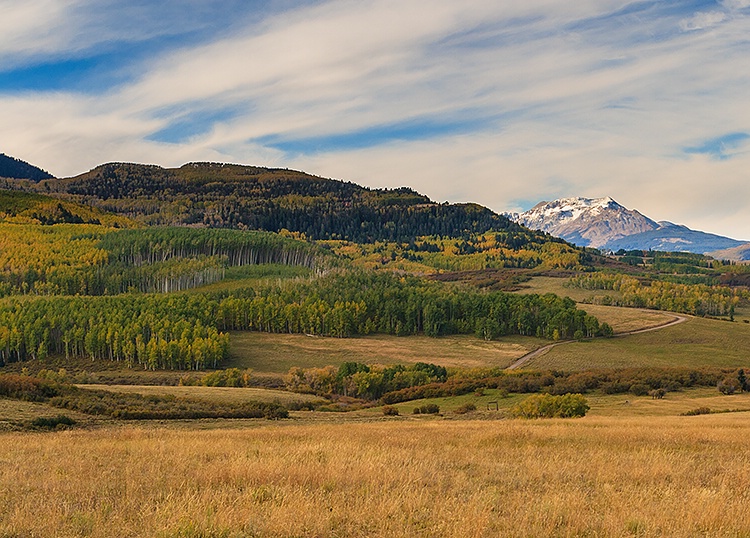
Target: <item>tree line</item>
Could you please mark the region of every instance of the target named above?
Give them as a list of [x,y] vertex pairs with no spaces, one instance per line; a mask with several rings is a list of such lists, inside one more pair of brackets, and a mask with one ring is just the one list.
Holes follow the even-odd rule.
[[328,275],[308,282],[296,282],[290,285],[233,292],[219,301],[217,316],[218,327],[223,330],[251,330],[280,333],[304,333],[340,337],[378,333],[402,336],[420,334],[437,337],[452,334],[474,334],[487,340],[511,334],[554,339],[601,335],[611,333],[611,328],[577,308],[573,300],[552,295],[519,295],[500,292],[486,292],[389,272],[350,271]]
[[728,316],[733,317],[736,306],[742,301],[750,300],[748,292],[723,286],[712,286],[701,284],[691,285],[660,281],[643,282],[637,278],[625,275],[598,273],[575,276],[568,281],[568,286],[593,290],[610,290],[619,292],[619,296],[614,294],[595,298],[597,303],[618,306],[654,309],[685,313],[700,316]]
[[227,330],[253,330],[269,332],[304,333],[341,337],[379,333],[402,335],[423,334],[434,337],[451,334],[474,334],[487,340],[512,333],[554,339],[606,334],[612,330],[577,308],[572,300],[551,295],[516,295],[499,292],[488,293],[391,273],[348,272],[331,274],[309,281],[298,281],[212,294],[126,295],[111,297],[71,297],[9,298],[0,307],[0,363],[43,358],[50,354],[121,361],[128,365],[156,369],[198,369],[218,366],[227,355],[229,342]]
[[59,225],[48,227],[29,225],[0,224],[3,235],[0,239],[0,266],[5,269],[0,275],[0,296],[16,293],[46,295],[110,295],[134,291],[144,293],[181,291],[221,280],[227,267],[274,263],[320,269],[335,264],[334,256],[313,244],[272,233],[231,230],[177,228],[124,229],[113,230],[93,225]]

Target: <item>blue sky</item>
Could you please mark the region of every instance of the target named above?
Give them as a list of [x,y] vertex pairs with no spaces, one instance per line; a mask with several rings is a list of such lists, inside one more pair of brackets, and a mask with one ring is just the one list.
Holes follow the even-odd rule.
[[750,236],[750,0],[621,1],[497,0],[239,1],[0,0],[0,151],[31,162],[59,176],[71,176],[108,161],[132,161],[177,166],[189,161],[208,160],[294,168],[376,187],[410,186],[439,201],[475,201],[499,211],[526,209],[535,202],[565,196],[609,196],[652,217],[749,240]]

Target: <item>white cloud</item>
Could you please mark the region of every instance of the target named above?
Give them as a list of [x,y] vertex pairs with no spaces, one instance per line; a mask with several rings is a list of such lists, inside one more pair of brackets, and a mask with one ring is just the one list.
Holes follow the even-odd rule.
[[719,24],[727,19],[727,15],[723,12],[717,11],[712,11],[710,12],[700,12],[696,13],[691,17],[687,19],[683,19],[680,23],[680,27],[685,31],[691,31],[700,30],[713,27]]
[[725,8],[731,10],[740,10],[745,8],[750,7],[750,0],[721,0],[721,5]]
[[[61,175],[73,175],[106,161],[121,160],[173,165],[205,159],[291,167],[375,186],[412,186],[438,200],[475,201],[499,210],[518,209],[514,204],[571,195],[610,196],[653,217],[750,239],[747,216],[750,191],[746,179],[750,156],[740,152],[725,162],[681,154],[680,149],[730,133],[750,131],[750,110],[746,105],[750,76],[749,17],[706,13],[685,20],[685,29],[714,27],[713,32],[678,32],[680,17],[664,19],[652,14],[612,16],[622,2],[591,0],[573,3],[545,0],[518,2],[428,0],[343,0],[302,8],[262,20],[213,42],[159,55],[141,66],[143,76],[104,95],[88,96],[68,93],[0,94],[0,149]],[[481,127],[423,140],[388,140],[363,149],[330,148],[316,154],[292,155],[256,142],[267,137],[290,139],[346,134],[413,119],[435,122],[473,120]],[[174,120],[214,109],[232,109],[237,112],[178,144],[159,143],[148,138]],[[15,43],[17,54],[31,43],[0,35],[0,43]],[[50,48],[70,46],[70,38],[63,36]],[[93,14],[84,23],[89,26],[102,19]],[[732,0],[735,10],[746,0]]]

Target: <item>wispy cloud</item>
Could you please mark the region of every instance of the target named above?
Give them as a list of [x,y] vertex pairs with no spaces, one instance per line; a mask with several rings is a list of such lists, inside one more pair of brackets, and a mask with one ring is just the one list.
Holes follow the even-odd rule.
[[742,132],[738,133],[731,133],[705,141],[699,145],[685,148],[685,153],[690,154],[704,154],[719,160],[724,160],[741,155],[742,150],[746,148],[750,139],[750,134]]
[[750,159],[740,142],[721,133],[750,133],[747,89],[750,85],[750,0],[662,2],[649,0],[625,4],[618,0],[501,2],[480,0],[464,3],[446,0],[225,1],[163,2],[0,0],[0,149],[63,175],[77,173],[107,160],[134,160],[175,166],[191,160],[208,159],[292,167],[373,185],[411,185],[440,200],[473,200],[501,210],[518,208],[514,200],[532,200],[565,195],[609,195],[652,216],[750,238],[746,201],[750,196],[745,176]]
[[701,30],[715,26],[719,24],[727,19],[727,14],[720,11],[712,11],[710,12],[700,12],[696,13],[689,18],[683,19],[680,23],[680,27],[685,31],[690,31]]

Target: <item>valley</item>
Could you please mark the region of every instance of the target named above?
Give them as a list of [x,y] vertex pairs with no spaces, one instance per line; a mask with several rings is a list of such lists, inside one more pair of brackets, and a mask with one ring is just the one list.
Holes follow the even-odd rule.
[[[593,530],[602,535],[688,536],[726,531],[726,515],[741,509],[726,497],[741,494],[744,482],[730,482],[731,468],[742,468],[750,392],[744,372],[750,371],[750,267],[697,254],[633,250],[613,255],[528,229],[475,204],[438,204],[411,189],[377,190],[285,170],[197,162],[175,169],[113,163],[69,179],[6,178],[0,196],[0,430],[7,471],[0,476],[0,535],[110,536],[125,528],[130,534],[172,537],[342,535],[451,536],[508,534],[569,535]],[[716,515],[663,518],[664,510],[706,508],[705,487],[715,490]],[[703,483],[694,482],[696,457],[701,459]],[[27,515],[46,498],[38,518]],[[664,490],[665,476],[681,493]],[[529,411],[546,418],[524,420]]]

